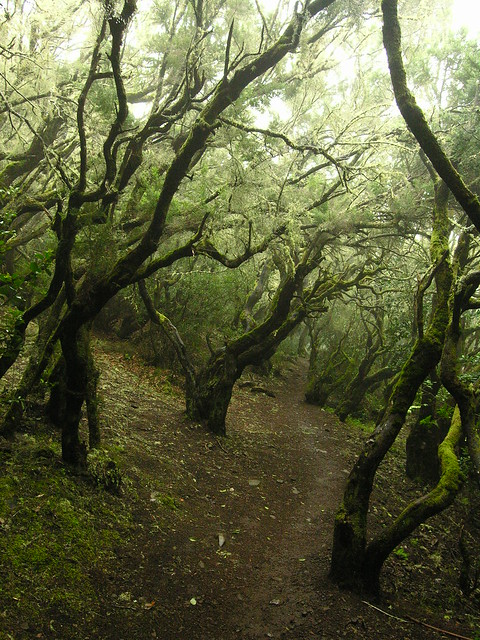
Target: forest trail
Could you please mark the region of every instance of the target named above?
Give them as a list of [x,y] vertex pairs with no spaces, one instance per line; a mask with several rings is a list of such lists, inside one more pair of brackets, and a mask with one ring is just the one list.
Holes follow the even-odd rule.
[[291,366],[280,379],[265,383],[275,397],[246,388],[236,388],[227,419],[228,438],[220,440],[185,419],[182,399],[165,380],[159,382],[153,371],[124,360],[120,355],[100,353],[99,357],[102,370],[103,411],[109,425],[104,438],[126,452],[126,474],[132,478],[136,493],[134,534],[99,589],[100,607],[98,627],[90,638],[185,640],[254,640],[262,638],[331,640],[344,637],[386,640],[438,639],[442,635],[411,623],[402,623],[368,606],[354,595],[340,591],[327,580],[334,515],[340,501],[344,480],[363,436],[357,429],[339,423],[335,416],[303,402],[304,370]]

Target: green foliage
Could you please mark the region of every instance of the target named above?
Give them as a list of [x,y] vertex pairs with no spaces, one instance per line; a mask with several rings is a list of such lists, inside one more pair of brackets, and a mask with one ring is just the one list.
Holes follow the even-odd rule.
[[15,336],[15,327],[16,323],[21,316],[22,312],[18,309],[14,307],[3,307],[0,312],[0,344],[3,346],[0,349],[0,353],[6,354],[6,345],[10,344],[10,340]]
[[426,428],[436,428],[436,422],[433,416],[429,415],[419,421],[419,424]]
[[[14,236],[14,232],[10,226],[15,217],[15,213],[4,208],[0,219],[0,257],[8,250],[7,241]],[[6,189],[0,189],[0,207],[3,201],[12,198],[16,194],[17,190],[12,188]]]
[[398,547],[393,552],[395,556],[405,561],[409,560],[409,555],[407,551],[402,547]]
[[454,409],[451,405],[446,404],[442,404],[436,408],[436,414],[438,418],[449,420],[452,418]]

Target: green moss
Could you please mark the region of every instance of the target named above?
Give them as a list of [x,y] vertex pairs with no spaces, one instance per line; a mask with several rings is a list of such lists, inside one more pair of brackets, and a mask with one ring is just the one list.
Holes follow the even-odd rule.
[[[67,639],[75,637],[73,621],[88,625],[98,611],[98,578],[114,558],[118,549],[128,542],[132,516],[121,499],[94,486],[90,479],[78,479],[67,475],[60,461],[59,447],[47,438],[23,437],[10,446],[0,449],[0,555],[2,559],[2,581],[0,587],[0,639],[17,629],[29,628],[46,633],[45,624],[49,614],[57,620],[65,620],[65,629],[54,629],[58,636]],[[24,636],[13,634],[16,639]]]
[[441,466],[441,479],[440,484],[442,489],[446,491],[456,493],[460,488],[464,480],[459,459],[456,454],[455,449],[462,435],[462,426],[460,412],[458,406],[454,410],[450,429],[444,440],[439,446],[438,453]]

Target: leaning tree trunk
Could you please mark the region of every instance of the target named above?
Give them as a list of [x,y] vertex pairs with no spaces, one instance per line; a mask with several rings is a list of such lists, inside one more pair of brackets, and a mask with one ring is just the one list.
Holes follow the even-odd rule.
[[448,434],[437,450],[441,471],[440,480],[433,490],[408,505],[395,521],[369,544],[364,555],[362,570],[362,586],[364,591],[378,593],[380,588],[379,581],[381,569],[385,561],[395,547],[419,526],[429,518],[443,511],[453,502],[462,485],[462,473],[456,451],[462,436],[462,426],[458,407],[454,413]]
[[[452,284],[452,274],[449,260],[448,245],[450,227],[447,210],[448,190],[444,184],[437,182],[435,186],[434,219],[430,247],[437,292],[436,307],[426,331],[416,342],[400,373],[385,411],[375,431],[366,442],[348,478],[342,502],[335,519],[330,575],[335,582],[352,589],[363,590],[367,586],[364,573],[369,502],[377,469],[394,442],[404,424],[407,412],[412,404],[421,385],[431,370],[437,365],[441,358],[449,316],[449,296]],[[372,590],[378,586],[373,583]]]
[[0,425],[0,434],[9,437],[13,436],[23,413],[23,402],[40,381],[42,375],[48,366],[57,342],[56,330],[60,314],[65,301],[65,295],[63,291],[58,297],[46,316],[39,323],[38,334],[23,375]]
[[466,438],[469,456],[472,463],[473,475],[478,486],[480,486],[480,434],[477,423],[478,411],[478,386],[474,386],[466,382],[459,377],[458,344],[461,338],[461,330],[460,321],[462,312],[468,308],[476,308],[476,304],[470,307],[470,299],[480,285],[480,271],[470,273],[460,281],[451,299],[451,321],[448,328],[445,346],[441,361],[441,378],[444,385],[453,396],[460,410],[463,431]]
[[346,357],[343,352],[343,343],[346,337],[344,335],[340,340],[335,350],[323,367],[318,363],[319,357],[313,341],[310,357],[310,361],[305,394],[305,398],[308,403],[323,407],[325,406],[330,395],[336,391],[345,381],[349,372],[348,362]]
[[385,413],[378,427],[367,441],[348,478],[343,500],[335,519],[330,575],[334,581],[346,587],[361,590],[365,587],[363,575],[367,528],[367,517],[374,478],[379,465],[394,442],[404,423],[407,412],[413,402],[419,387],[432,368],[440,359],[446,322],[443,314],[439,314],[432,328],[421,341],[417,341],[412,353],[403,368]]
[[336,414],[341,421],[345,421],[348,416],[357,411],[363,401],[365,396],[369,390],[376,388],[384,381],[389,379],[395,374],[394,370],[389,367],[385,367],[374,374],[363,377],[358,374],[348,386],[344,395],[344,399],[335,411]]

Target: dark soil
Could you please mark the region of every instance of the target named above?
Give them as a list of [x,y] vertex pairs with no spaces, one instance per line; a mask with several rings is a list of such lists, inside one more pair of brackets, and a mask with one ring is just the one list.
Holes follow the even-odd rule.
[[[436,639],[449,636],[412,621],[408,617],[468,638],[477,638],[478,598],[463,599],[458,588],[459,555],[456,544],[462,511],[422,527],[415,539],[387,563],[384,573],[385,600],[373,603],[338,589],[327,579],[334,515],[340,501],[345,478],[365,435],[358,425],[339,423],[335,416],[303,402],[304,366],[286,365],[281,377],[236,389],[227,419],[228,438],[218,439],[185,418],[183,400],[176,379],[121,354],[100,352],[97,357],[102,372],[101,387],[105,445],[116,451],[124,483],[118,506],[133,514],[128,536],[118,544],[112,562],[95,568],[96,610],[88,623],[78,619],[50,619],[51,632],[19,628],[8,609],[0,619],[0,638],[55,638],[137,640],[254,640],[268,638],[295,640],[353,638],[380,640]],[[379,473],[380,488],[371,509],[373,528],[398,511],[404,501],[416,496],[419,489],[404,480],[400,445]]]

